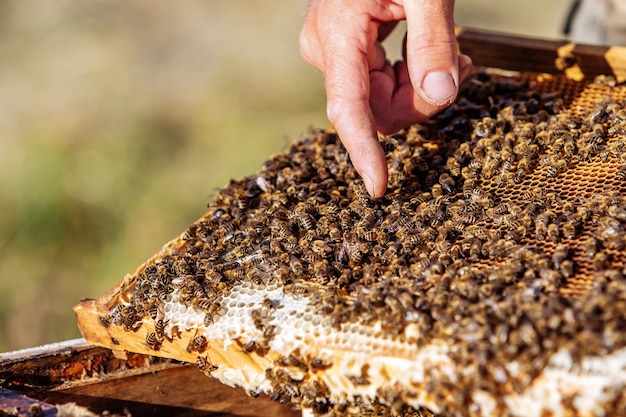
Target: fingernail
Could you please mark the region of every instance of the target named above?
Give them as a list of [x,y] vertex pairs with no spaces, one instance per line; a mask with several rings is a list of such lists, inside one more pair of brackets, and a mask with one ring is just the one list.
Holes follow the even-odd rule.
[[437,105],[448,105],[456,92],[456,85],[453,78],[450,73],[443,71],[436,71],[426,74],[422,83],[422,90],[426,99]]

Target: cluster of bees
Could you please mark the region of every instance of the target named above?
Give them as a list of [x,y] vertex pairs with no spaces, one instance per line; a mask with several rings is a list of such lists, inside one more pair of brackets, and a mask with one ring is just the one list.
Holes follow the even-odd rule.
[[[381,139],[390,171],[387,195],[377,200],[371,199],[336,134],[318,129],[267,161],[257,174],[232,182],[217,192],[205,216],[181,235],[185,245],[139,272],[131,302],[112,310],[106,319],[132,331],[148,316],[155,321],[155,332],[148,334],[147,344],[157,350],[164,339],[162,303],[177,289],[181,302],[206,312],[207,325],[220,317],[220,295],[244,279],[258,284],[279,283],[286,293],[309,298],[337,329],[346,323],[381,324],[385,336],[403,340],[405,325],[415,323],[421,331],[418,346],[437,339],[449,340],[463,380],[449,381],[445,375],[430,375],[430,392],[439,397],[444,412],[467,410],[467,387],[497,393],[500,384],[512,384],[519,393],[528,386],[557,349],[566,348],[577,361],[585,356],[608,354],[626,346],[626,288],[624,279],[626,272],[626,111],[622,87],[598,86],[587,105],[570,106],[590,83],[562,92],[559,82],[538,82],[533,77],[506,78],[479,72],[468,79],[456,103],[429,121]],[[305,387],[292,380],[285,382],[279,364],[268,371],[279,400],[305,403],[304,397],[324,398],[325,386]],[[524,370],[517,375],[508,375],[505,365],[517,361]],[[204,340],[189,348],[201,352]],[[259,315],[273,306],[260,306]]]
[[23,410],[20,414],[20,407],[12,407],[8,409],[0,408],[0,417],[19,417],[21,413],[21,415],[32,417],[44,417],[44,412],[41,406],[36,403],[34,403],[29,406],[27,415]]

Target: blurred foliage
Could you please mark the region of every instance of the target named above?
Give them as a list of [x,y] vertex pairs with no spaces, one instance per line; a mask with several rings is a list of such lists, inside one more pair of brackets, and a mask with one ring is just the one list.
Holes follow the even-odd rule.
[[311,127],[326,125],[322,77],[300,59],[298,37],[306,3],[267,0],[236,2],[223,0],[167,2],[163,1],[57,1],[16,0],[0,2],[0,320],[0,352],[79,336],[71,308],[83,297],[98,297],[202,214],[216,188],[259,169],[264,160]]

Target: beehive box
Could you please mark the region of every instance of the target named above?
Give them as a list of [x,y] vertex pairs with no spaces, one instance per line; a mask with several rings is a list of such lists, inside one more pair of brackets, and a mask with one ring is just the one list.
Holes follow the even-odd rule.
[[[194,363],[204,372],[229,385],[243,387],[248,394],[266,393],[279,402],[296,405],[316,414],[495,415],[623,415],[624,351],[624,156],[623,68],[613,52],[555,43],[483,35],[467,31],[460,34],[461,46],[481,65],[520,69],[523,73],[505,74],[482,68],[467,81],[458,102],[433,120],[381,139],[390,167],[389,191],[382,200],[370,201],[333,130],[317,130],[269,160],[258,173],[231,183],[218,192],[206,215],[98,300],[85,300],[74,309],[86,340],[113,349],[120,358],[130,352]],[[471,48],[489,43],[506,47],[507,59],[496,64]],[[607,61],[613,76],[592,77],[606,71]],[[141,385],[152,389],[154,382],[145,379]]]

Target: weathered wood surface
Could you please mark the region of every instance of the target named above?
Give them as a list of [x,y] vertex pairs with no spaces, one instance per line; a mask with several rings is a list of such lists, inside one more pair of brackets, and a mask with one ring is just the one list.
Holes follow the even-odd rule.
[[[123,357],[128,352],[142,353],[148,355],[174,359],[190,363],[196,363],[198,352],[189,352],[186,347],[196,334],[194,330],[188,331],[180,330],[180,334],[168,343],[164,343],[158,350],[151,349],[146,343],[146,334],[155,330],[151,322],[145,323],[134,332],[129,332],[116,325],[104,326],[100,319],[108,310],[109,295],[107,294],[97,300],[86,299],[74,307],[78,323],[84,338],[93,343],[113,350],[116,355]],[[267,352],[262,356],[255,352],[243,352],[240,344],[232,344],[225,348],[220,340],[211,340],[206,352],[214,364],[234,364],[235,369],[244,366],[251,367],[261,372],[268,368],[278,355],[271,351]],[[120,288],[119,284],[114,288]]]
[[585,78],[592,78],[598,75],[613,75],[618,83],[626,82],[626,47],[620,46],[600,46],[579,44],[565,40],[552,40],[532,39],[504,34],[466,28],[461,28],[456,31],[460,51],[470,56],[476,66],[490,67],[516,71],[541,72],[553,74],[566,74],[570,79],[581,80]]
[[300,416],[301,412],[275,402],[264,396],[254,399],[247,396],[242,390],[230,388],[202,374],[195,366],[142,354],[129,353],[125,360],[115,356],[111,350],[91,345],[82,340],[78,340],[0,355],[0,384],[4,389],[0,394],[0,410],[7,411],[19,403],[21,411],[27,413],[29,404],[39,400],[46,411],[46,416],[56,415],[52,405],[73,402],[99,413],[106,411],[122,414],[128,412],[133,416],[151,415],[178,416]]
[[42,417],[57,417],[57,409],[49,404],[43,403],[34,399],[18,393],[17,392],[0,388],[0,416],[11,415],[15,415],[16,413],[20,416],[26,415]]

